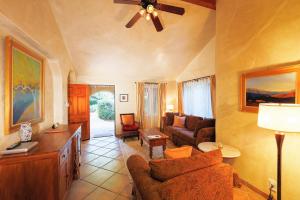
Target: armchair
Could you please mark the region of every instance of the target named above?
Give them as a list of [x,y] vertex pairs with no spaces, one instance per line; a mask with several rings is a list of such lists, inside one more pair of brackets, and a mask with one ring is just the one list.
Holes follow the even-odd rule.
[[121,136],[122,136],[124,142],[127,137],[138,137],[139,140],[139,123],[135,121],[135,117],[134,113],[127,113],[125,114],[120,114],[120,115],[122,130]]
[[222,163],[222,159],[221,152],[216,152],[202,153],[194,149],[193,148],[191,157],[186,158],[155,160],[148,162],[138,155],[133,155],[128,158],[127,162],[127,166],[133,180],[133,194],[137,200],[183,200],[187,199],[208,200],[233,200],[233,170],[230,165]]

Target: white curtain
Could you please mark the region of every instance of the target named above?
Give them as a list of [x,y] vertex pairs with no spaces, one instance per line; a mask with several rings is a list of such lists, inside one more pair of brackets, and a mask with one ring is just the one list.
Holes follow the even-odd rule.
[[144,120],[145,118],[144,124],[144,128],[153,128],[158,127],[159,117],[158,90],[158,84],[150,84],[146,83],[144,86]]
[[210,82],[210,78],[201,78],[201,79],[189,81],[183,83],[183,109],[185,114],[199,116],[207,118],[211,118],[213,117],[212,108],[211,91]]

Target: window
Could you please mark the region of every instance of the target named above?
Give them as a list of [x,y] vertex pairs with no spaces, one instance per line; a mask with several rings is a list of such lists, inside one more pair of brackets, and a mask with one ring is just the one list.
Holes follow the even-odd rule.
[[211,118],[213,117],[212,108],[211,91],[210,82],[210,78],[201,78],[201,79],[189,81],[183,83],[183,105],[184,113],[188,115],[192,115],[199,116],[207,118]]
[[158,97],[158,84],[150,84],[146,83],[144,87],[144,114],[145,120],[144,124],[145,128],[153,128],[158,126],[159,116],[159,107],[158,102],[159,104]]

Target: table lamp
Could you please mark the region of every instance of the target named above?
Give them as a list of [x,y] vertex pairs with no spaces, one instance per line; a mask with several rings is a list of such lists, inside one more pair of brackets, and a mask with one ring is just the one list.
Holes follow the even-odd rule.
[[167,111],[169,112],[173,112],[174,108],[174,105],[170,104],[168,105],[167,106]]
[[282,146],[285,135],[285,133],[290,132],[300,132],[300,104],[283,104],[267,103],[263,103],[259,105],[258,122],[258,126],[262,128],[273,130],[275,131],[275,135],[277,146],[277,185],[277,200],[281,200],[281,164],[282,156],[281,154],[282,150]]

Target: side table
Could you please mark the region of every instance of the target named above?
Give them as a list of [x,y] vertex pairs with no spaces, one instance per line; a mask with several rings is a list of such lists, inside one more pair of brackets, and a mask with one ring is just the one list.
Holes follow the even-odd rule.
[[[222,144],[222,148],[221,150],[223,158],[225,158],[227,159],[240,157],[241,155],[240,151],[238,149],[231,146]],[[215,150],[217,150],[220,143],[214,142],[203,142],[198,144],[198,149],[203,152],[207,152]]]

